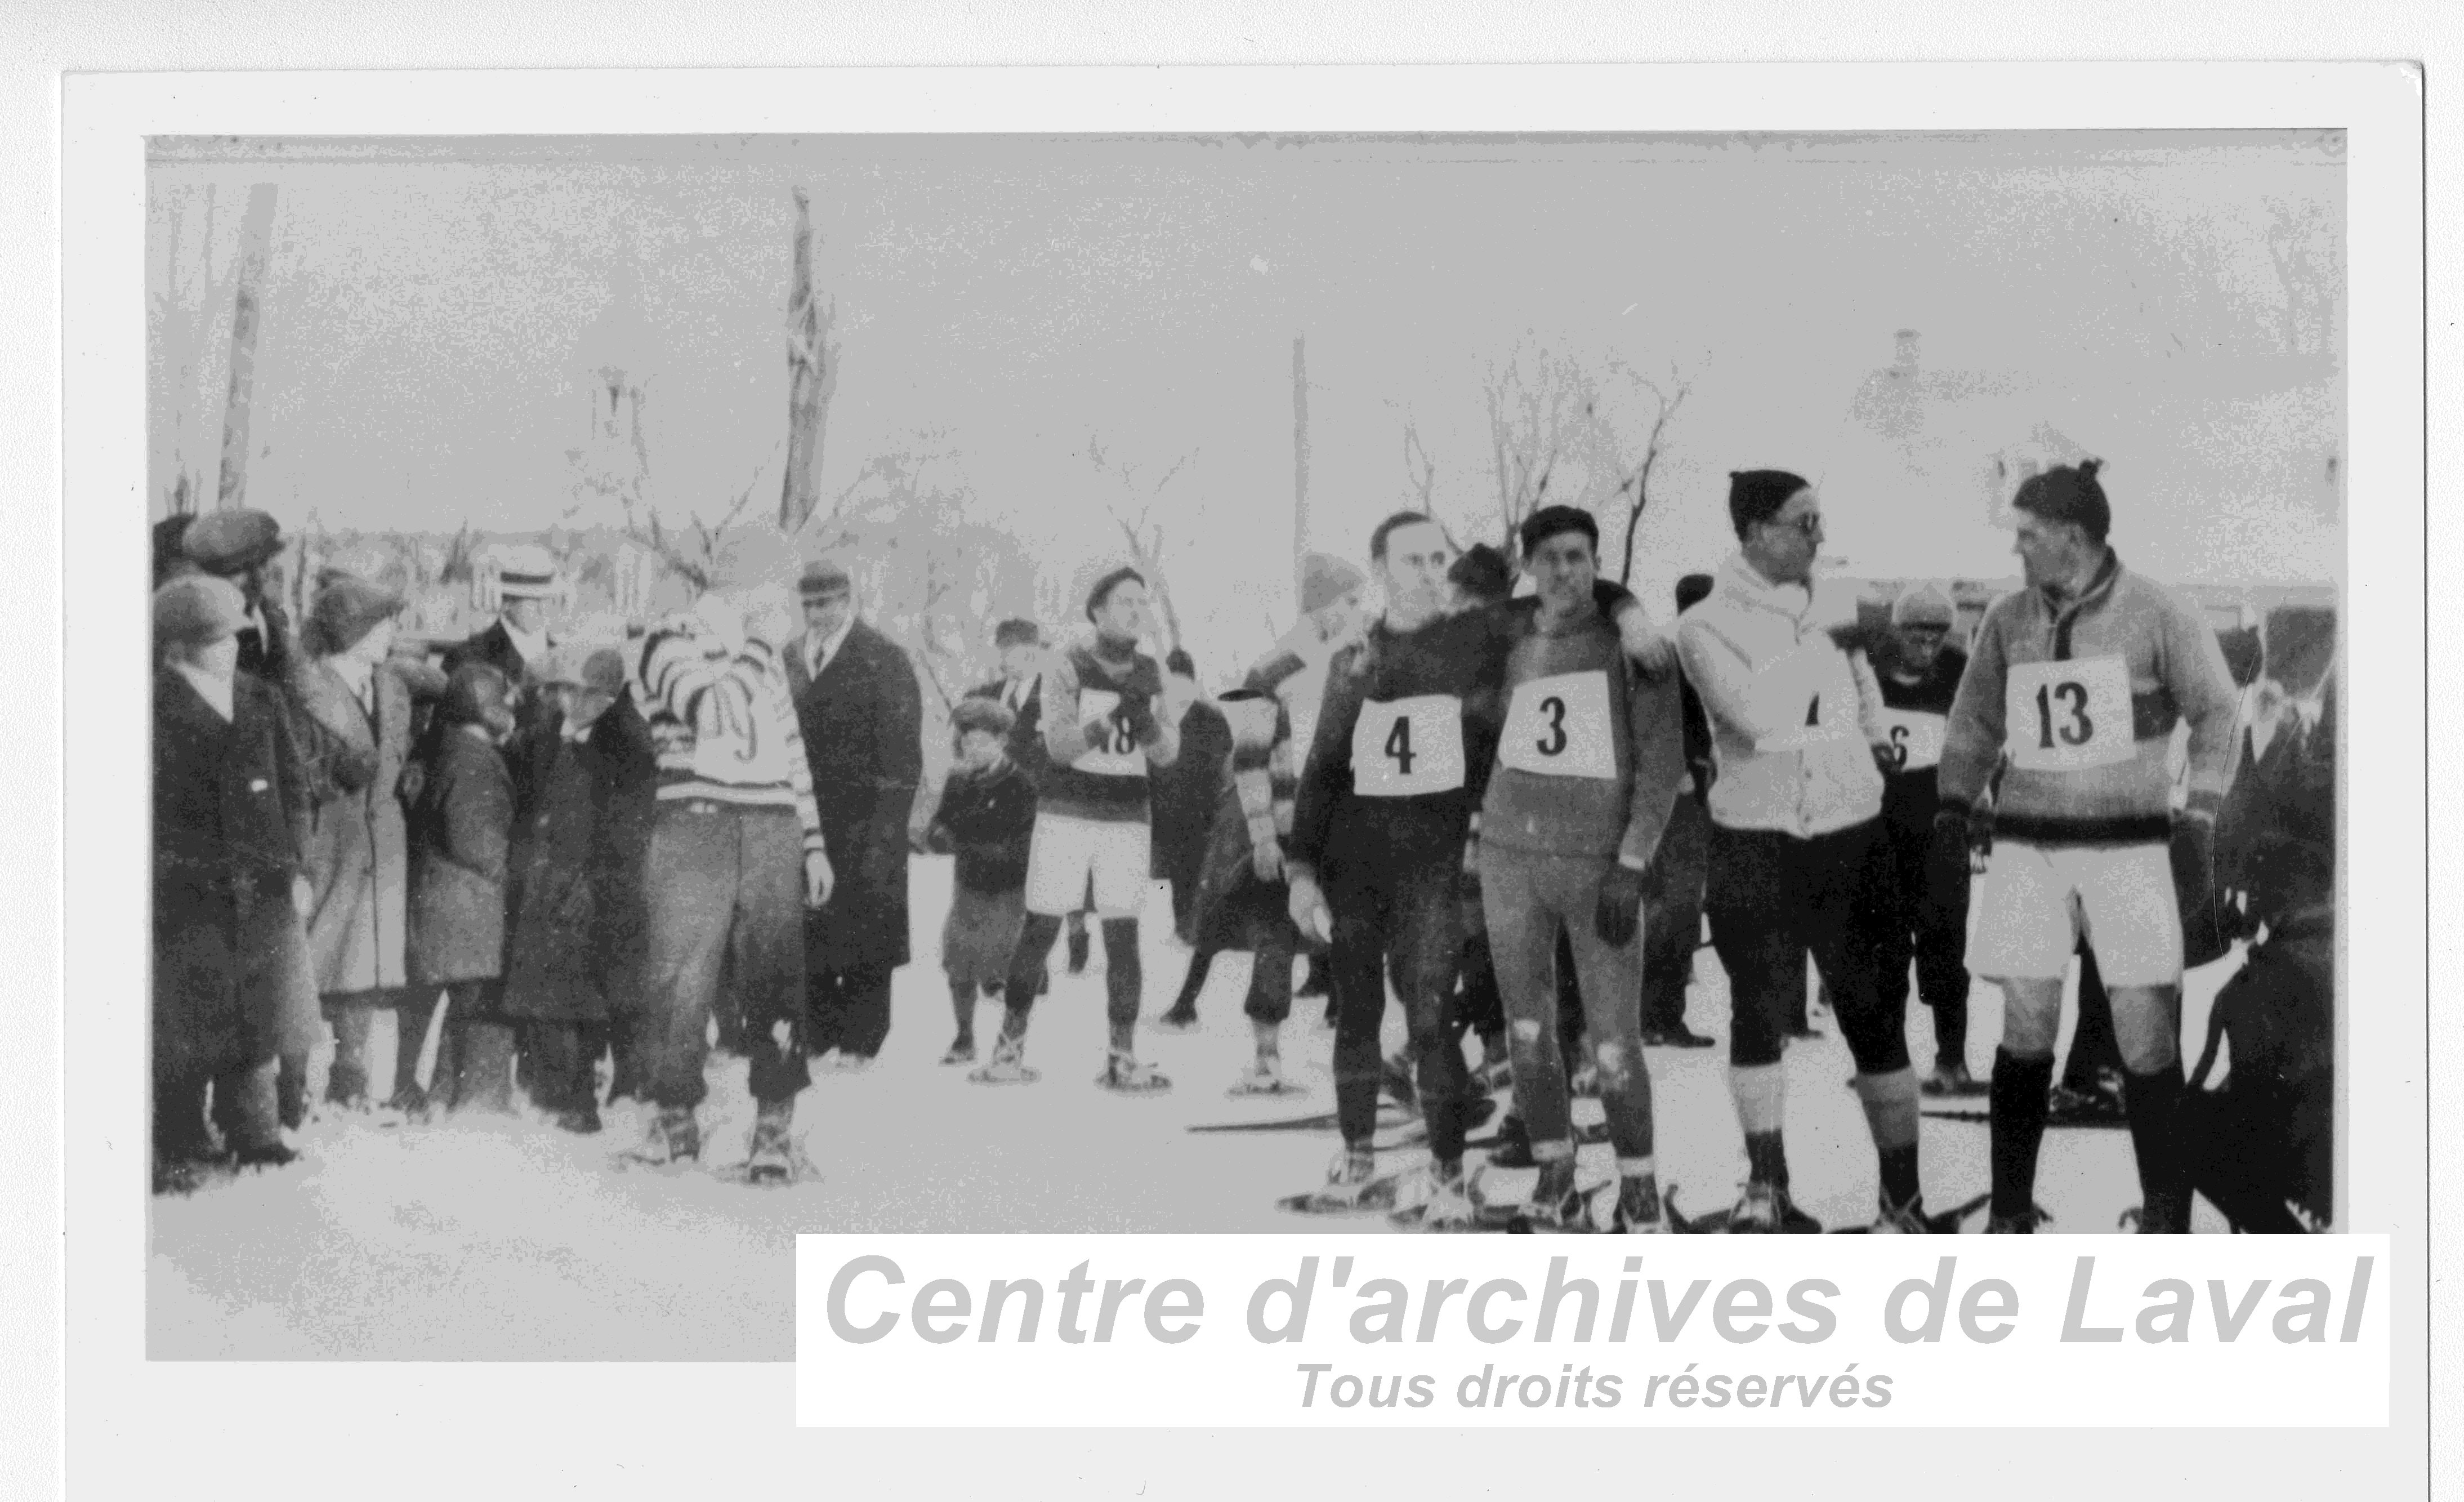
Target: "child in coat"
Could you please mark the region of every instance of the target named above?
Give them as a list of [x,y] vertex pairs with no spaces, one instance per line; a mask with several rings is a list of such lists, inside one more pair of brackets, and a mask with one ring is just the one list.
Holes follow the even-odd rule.
[[1034,782],[1007,754],[1013,713],[997,699],[967,698],[952,711],[957,763],[949,774],[925,842],[930,850],[957,855],[953,897],[942,939],[942,964],[950,984],[957,1035],[940,1062],[945,1065],[969,1064],[975,1060],[974,1019],[979,990],[1000,999],[1006,970],[1023,924],[1025,877],[1037,799]]
[[[454,670],[437,715],[441,728],[409,816],[407,966],[414,983],[447,991],[447,1020],[430,1086],[422,1105],[510,1111],[513,1036],[500,1009],[508,858],[515,806],[512,780],[499,748],[515,725],[511,688],[500,670],[471,662]],[[416,1050],[421,1040],[405,1036],[400,1047]]]

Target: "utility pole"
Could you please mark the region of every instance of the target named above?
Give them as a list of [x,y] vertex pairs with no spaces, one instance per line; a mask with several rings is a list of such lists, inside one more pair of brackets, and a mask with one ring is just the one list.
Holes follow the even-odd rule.
[[216,505],[224,509],[243,507],[250,436],[253,358],[259,316],[260,287],[266,264],[266,249],[277,190],[272,183],[252,186],[242,225],[237,291],[234,303],[229,387]]

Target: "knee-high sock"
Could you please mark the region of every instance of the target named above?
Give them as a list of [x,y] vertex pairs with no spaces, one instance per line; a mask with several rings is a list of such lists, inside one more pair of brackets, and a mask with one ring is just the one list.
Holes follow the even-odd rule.
[[1138,920],[1132,918],[1103,918],[1101,926],[1107,961],[1107,1014],[1111,1049],[1129,1054],[1134,1052],[1134,1031],[1142,998],[1142,973],[1139,953]]
[[1889,1071],[1856,1076],[1855,1087],[1860,1099],[1879,1158],[1882,1193],[1894,1205],[1904,1205],[1919,1195],[1918,1155],[1919,1090],[1914,1069],[1904,1066]]
[[2031,1214],[2039,1152],[2047,1116],[2054,1062],[2050,1056],[2019,1057],[1997,1048],[1990,1087],[1991,1185],[1991,1214],[2002,1217],[2023,1217]]
[[2179,1233],[2188,1231],[2189,1201],[2176,1128],[2186,1086],[2177,1061],[2149,1073],[2125,1073],[2124,1100],[2143,1192],[2143,1231],[2158,1233]]
[[1785,1066],[1774,1064],[1731,1066],[1729,1075],[1730,1090],[1745,1136],[1751,1181],[1785,1189],[1789,1183],[1782,1135],[1785,1113]]

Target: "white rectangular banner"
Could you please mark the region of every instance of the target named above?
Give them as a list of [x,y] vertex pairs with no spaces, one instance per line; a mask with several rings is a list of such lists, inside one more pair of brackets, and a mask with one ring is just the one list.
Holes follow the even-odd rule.
[[1029,1427],[1717,1426],[2383,1426],[2388,1422],[2387,1237],[2047,1237],[1961,1241],[1895,1237],[1613,1240],[1504,1236],[832,1235],[798,1238],[798,1424],[826,1427]]

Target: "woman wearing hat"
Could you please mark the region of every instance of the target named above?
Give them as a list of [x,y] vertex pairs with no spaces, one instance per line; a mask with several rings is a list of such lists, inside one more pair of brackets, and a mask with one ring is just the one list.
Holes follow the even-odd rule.
[[[294,680],[299,710],[319,734],[328,785],[317,806],[307,859],[315,898],[309,920],[310,955],[323,1011],[333,1027],[336,1050],[325,1094],[328,1100],[355,1110],[368,1105],[366,1048],[376,1009],[400,1006],[394,1092],[401,1105],[415,1104],[416,1067],[435,997],[406,994],[407,838],[400,786],[412,741],[412,690],[388,657],[403,596],[351,575],[329,575],[311,607],[301,644],[315,658]],[[285,1054],[304,1053],[296,1037],[285,1041]]]
[[[300,949],[300,915],[310,896],[299,859],[308,821],[307,778],[275,693],[237,672],[237,631],[248,614],[241,590],[226,581],[195,573],[166,583],[154,601],[159,665],[154,680],[152,1083],[155,1182],[158,1191],[193,1188],[207,1164],[226,1158],[247,1165],[289,1161],[275,1117],[273,1069],[282,1001]],[[217,1150],[205,1120],[209,1088],[225,1139]]]

